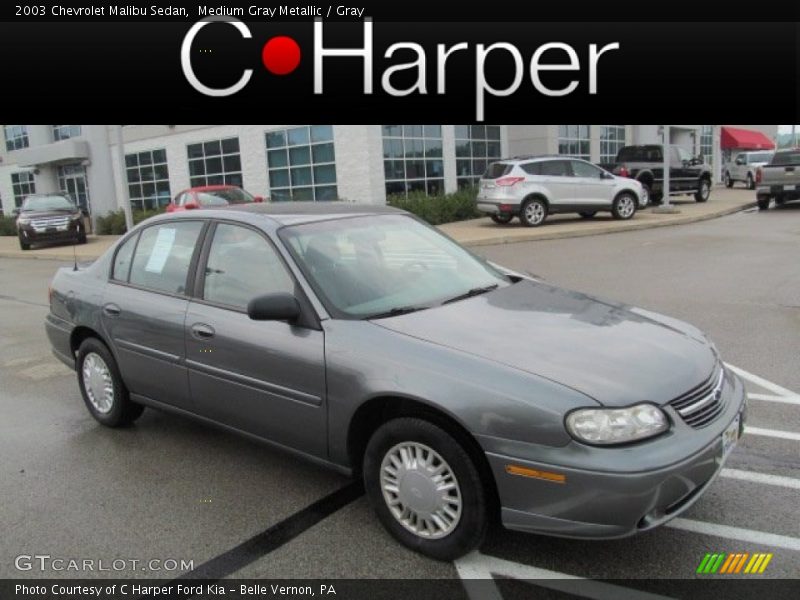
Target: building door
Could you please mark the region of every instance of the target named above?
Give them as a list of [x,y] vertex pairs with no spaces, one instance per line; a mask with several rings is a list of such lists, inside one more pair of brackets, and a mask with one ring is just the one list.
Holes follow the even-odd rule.
[[90,211],[90,202],[88,186],[86,176],[85,167],[79,164],[69,164],[65,165],[60,165],[57,170],[59,190],[63,193],[68,194],[87,215]]

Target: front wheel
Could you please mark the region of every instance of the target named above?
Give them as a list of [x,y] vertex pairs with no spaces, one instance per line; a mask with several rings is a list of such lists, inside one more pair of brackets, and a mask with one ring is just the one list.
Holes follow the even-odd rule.
[[755,189],[755,183],[752,174],[748,173],[746,181],[747,189],[751,190]]
[[726,172],[724,176],[724,185],[728,188],[732,188],[734,183],[730,175],[730,173]]
[[453,560],[477,548],[483,539],[488,523],[486,492],[477,467],[461,444],[445,430],[430,422],[419,418],[396,418],[385,423],[375,431],[366,448],[363,471],[366,493],[379,519],[392,536],[411,549],[438,560],[447,561]]
[[21,250],[26,251],[30,249],[30,243],[24,241],[22,237],[20,235],[19,239],[19,243]]
[[633,217],[636,211],[636,198],[631,194],[626,192],[618,195],[614,200],[612,207],[612,214],[615,219],[622,220],[627,220]]
[[80,346],[77,356],[77,369],[79,385],[84,401],[89,411],[98,422],[109,427],[120,427],[130,425],[143,413],[144,407],[131,401],[118,369],[115,359],[107,347],[97,338],[87,338]]
[[704,178],[700,180],[698,190],[695,194],[695,200],[700,203],[705,202],[709,199],[710,195],[711,188],[710,181]]
[[770,196],[758,196],[757,199],[758,210],[768,210],[770,203]]
[[542,199],[536,198],[527,200],[523,204],[519,216],[522,224],[529,227],[536,227],[542,224],[546,218],[548,211],[546,203]]
[[513,214],[507,213],[499,213],[490,215],[491,220],[498,224],[508,224],[513,218]]

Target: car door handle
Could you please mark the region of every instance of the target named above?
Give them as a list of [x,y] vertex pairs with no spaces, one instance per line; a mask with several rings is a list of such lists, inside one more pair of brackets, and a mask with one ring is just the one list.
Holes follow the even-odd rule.
[[107,316],[114,317],[118,316],[122,313],[120,307],[112,303],[108,303],[103,306],[103,311]]
[[201,323],[197,323],[191,326],[192,335],[198,339],[206,339],[213,338],[215,334],[215,330],[211,326]]

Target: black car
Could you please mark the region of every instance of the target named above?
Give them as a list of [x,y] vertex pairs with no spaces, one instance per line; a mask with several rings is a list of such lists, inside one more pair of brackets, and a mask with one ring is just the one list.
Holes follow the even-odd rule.
[[[633,178],[639,181],[647,191],[652,203],[658,203],[663,196],[664,166],[664,146],[656,144],[651,145],[632,145],[621,148],[613,164],[602,166],[616,175]],[[694,195],[696,202],[705,202],[709,199],[712,181],[711,170],[701,157],[694,157],[681,146],[669,146],[669,180],[670,196],[685,195]]]
[[27,197],[19,210],[14,212],[18,215],[16,225],[21,250],[29,250],[32,244],[47,242],[67,241],[81,244],[86,243],[86,233],[82,211],[64,194],[36,194]]

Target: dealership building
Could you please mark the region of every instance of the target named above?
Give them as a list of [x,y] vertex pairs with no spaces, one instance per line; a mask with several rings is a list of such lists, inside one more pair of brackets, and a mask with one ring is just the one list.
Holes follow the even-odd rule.
[[[221,184],[240,185],[253,194],[280,200],[342,200],[364,203],[384,204],[388,195],[420,190],[433,195],[473,185],[491,160],[507,156],[542,154],[561,154],[581,157],[596,163],[610,163],[624,144],[662,143],[663,126],[655,125],[256,125],[218,126],[196,125],[128,125],[123,127],[98,125],[4,125],[4,144],[0,150],[0,201],[4,214],[11,214],[29,193],[68,193],[95,218],[120,207],[120,199],[127,197],[135,210],[166,205],[178,192],[193,186]],[[735,150],[772,148],[778,125],[670,125],[670,143],[681,146],[711,164],[718,182],[721,178],[723,161]],[[120,157],[120,137],[124,156]]]

